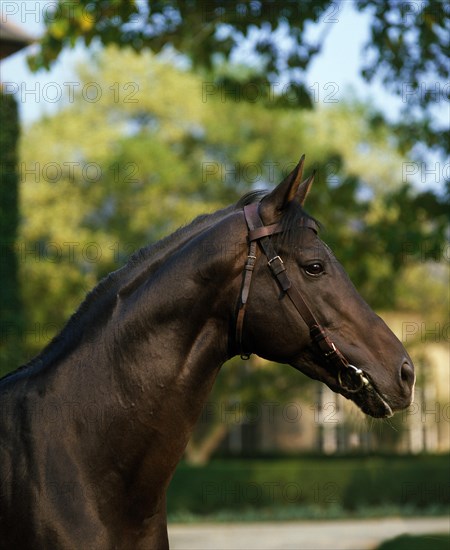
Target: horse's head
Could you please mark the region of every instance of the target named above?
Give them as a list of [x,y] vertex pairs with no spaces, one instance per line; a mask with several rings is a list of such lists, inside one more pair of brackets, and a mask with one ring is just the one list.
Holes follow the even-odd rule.
[[267,359],[290,364],[310,377],[324,382],[333,390],[352,400],[366,413],[375,417],[389,417],[395,411],[408,407],[412,400],[415,375],[412,361],[400,341],[359,295],[341,265],[328,247],[318,237],[314,223],[304,212],[302,208],[312,183],[312,177],[300,184],[304,157],[287,178],[261,200],[258,208],[254,205],[247,209],[246,216],[251,244],[250,255],[256,256],[256,261],[248,260],[246,272],[252,272],[250,264],[254,263],[253,280],[251,275],[244,276],[241,296],[246,302],[238,314],[237,340],[242,340],[242,352],[252,351]]

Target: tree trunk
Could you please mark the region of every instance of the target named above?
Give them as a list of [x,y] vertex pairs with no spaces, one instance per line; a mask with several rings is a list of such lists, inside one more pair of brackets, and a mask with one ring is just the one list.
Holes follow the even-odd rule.
[[19,183],[17,150],[19,134],[19,126],[17,104],[13,96],[0,91],[0,119],[1,123],[0,140],[0,377],[19,366],[24,359],[22,338],[23,330],[23,312],[19,289],[18,272],[18,262],[15,249],[19,219]]
[[213,426],[206,436],[202,438],[200,442],[196,443],[191,439],[189,442],[185,451],[185,458],[186,462],[192,465],[204,465],[209,461],[211,456],[228,433],[229,429],[228,425],[225,423],[218,423]]

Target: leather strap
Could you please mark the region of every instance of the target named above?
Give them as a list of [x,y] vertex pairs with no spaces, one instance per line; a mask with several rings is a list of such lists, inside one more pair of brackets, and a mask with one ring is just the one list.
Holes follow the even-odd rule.
[[250,248],[246,263],[244,267],[244,276],[241,289],[239,309],[236,321],[236,340],[240,354],[243,359],[248,359],[252,353],[245,352],[243,349],[242,334],[243,336],[243,324],[251,282],[253,272],[256,261],[256,242],[254,241],[250,243]]
[[248,236],[248,241],[254,241],[273,234],[282,232],[281,224],[272,224],[267,226],[258,227],[249,231]]
[[[253,272],[256,260],[256,240],[268,259],[268,265],[281,288],[287,295],[309,328],[311,338],[327,361],[338,367],[348,367],[349,363],[328,336],[298,290],[292,284],[289,278],[283,261],[274,249],[270,236],[281,231],[279,223],[265,226],[259,215],[259,203],[253,203],[244,207],[244,213],[249,232],[248,237],[250,248],[245,268],[240,301],[236,324],[236,341],[241,355],[244,359],[249,357],[250,353],[243,351],[243,324]],[[317,233],[317,225],[312,219],[302,218],[301,223],[303,227],[311,229]]]

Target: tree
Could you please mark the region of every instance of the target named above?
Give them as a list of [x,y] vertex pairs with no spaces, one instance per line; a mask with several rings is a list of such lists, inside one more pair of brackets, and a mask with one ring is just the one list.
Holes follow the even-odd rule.
[[[324,225],[322,237],[330,244],[356,284],[372,305],[385,308],[396,305],[395,289],[401,288],[405,269],[422,262],[420,244],[425,235],[442,244],[445,213],[434,195],[418,198],[410,187],[405,191],[401,176],[402,157],[391,145],[391,130],[383,124],[372,127],[370,105],[344,103],[312,111],[266,108],[263,102],[247,103],[234,96],[223,102],[219,94],[202,98],[202,78],[188,71],[177,69],[146,51],[140,54],[110,46],[81,69],[73,103],[33,124],[25,133],[21,144],[20,174],[22,178],[23,218],[19,242],[25,309],[29,313],[27,349],[29,355],[35,353],[58,331],[89,289],[106,273],[123,265],[131,252],[168,234],[197,215],[231,203],[249,189],[274,186],[295,163],[303,149],[308,149],[307,170],[317,169],[317,179],[307,207]],[[221,406],[238,410],[232,421],[237,421],[248,403],[286,399],[309,389],[306,377],[295,376],[286,368],[253,359],[252,366],[260,372],[254,377],[238,358],[223,369],[212,394],[211,423],[201,425],[188,450],[192,460],[205,461],[232,424],[222,424]],[[407,307],[420,307],[422,280],[410,281],[415,301]],[[427,297],[427,307],[436,310],[442,300],[437,294]],[[409,239],[407,253],[402,254],[403,239]],[[97,87],[92,98],[88,92],[92,81]],[[405,233],[399,233],[399,219],[404,225]],[[385,293],[385,287],[393,288],[393,294]]]
[[[305,31],[308,24],[321,25],[326,29],[327,23],[338,23],[342,5],[342,0],[279,1],[235,0],[167,0],[163,1],[103,0],[94,3],[90,0],[60,1],[54,11],[46,10],[46,32],[41,40],[39,52],[30,58],[30,66],[34,69],[50,66],[64,47],[72,47],[79,38],[88,46],[95,40],[107,45],[112,43],[139,51],[149,47],[155,54],[170,45],[189,58],[194,68],[211,76],[219,64],[230,60],[240,44],[247,42],[251,52],[247,57],[256,60],[245,79],[223,74],[218,81],[222,84],[238,89],[247,83],[257,84],[266,94],[275,81],[290,82],[290,104],[311,108],[311,99],[305,85],[305,71],[321,50],[326,34],[325,30],[317,41],[308,40]],[[360,73],[368,82],[379,76],[385,86],[401,97],[405,105],[400,122],[395,125],[398,144],[406,151],[421,141],[429,147],[435,147],[445,152],[449,152],[449,141],[436,113],[435,106],[449,100],[449,67],[446,48],[450,24],[450,11],[448,3],[435,0],[400,2],[393,0],[355,0],[354,8],[370,14],[371,41],[365,46],[365,61]]]

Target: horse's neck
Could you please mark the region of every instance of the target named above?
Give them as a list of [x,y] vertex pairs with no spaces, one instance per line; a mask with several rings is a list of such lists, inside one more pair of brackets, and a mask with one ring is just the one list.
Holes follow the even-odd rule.
[[[157,272],[131,292],[119,296],[112,315],[103,332],[101,346],[107,363],[104,374],[111,388],[110,414],[118,420],[108,432],[114,443],[114,455],[121,464],[143,462],[142,472],[136,473],[136,484],[145,485],[149,495],[154,487],[148,485],[169,477],[181,455],[221,365],[228,357],[230,323],[235,307],[240,284],[239,269],[240,260],[234,253],[225,258],[222,246],[210,247],[220,235],[208,234],[171,259]],[[229,237],[231,229],[223,226],[219,234]],[[161,455],[166,457],[162,464]]]

